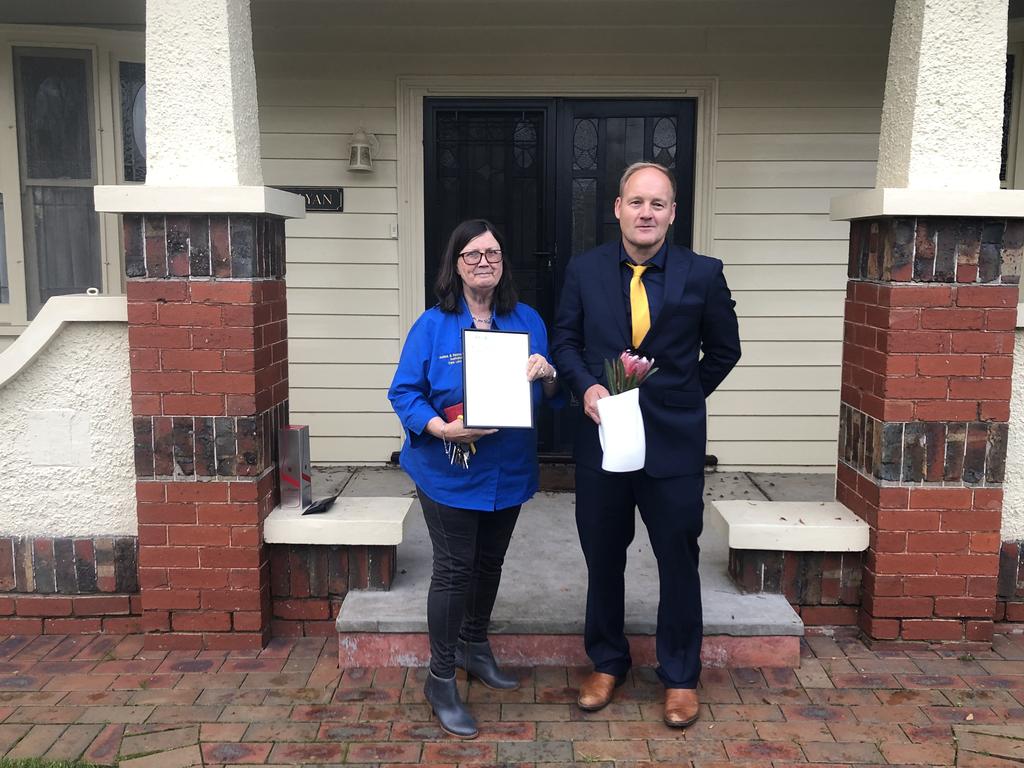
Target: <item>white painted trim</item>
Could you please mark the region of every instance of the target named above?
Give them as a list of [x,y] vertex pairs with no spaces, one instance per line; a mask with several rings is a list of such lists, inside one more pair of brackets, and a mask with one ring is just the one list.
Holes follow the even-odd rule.
[[396,545],[402,542],[405,521],[414,500],[407,497],[340,497],[326,513],[304,516],[300,508],[275,508],[265,520],[263,528],[263,538],[266,543],[283,544],[346,545]]
[[0,389],[12,380],[34,360],[57,336],[67,322],[116,322],[127,323],[127,299],[123,296],[94,296],[80,294],[50,298],[32,322],[12,344],[0,353]]
[[697,102],[693,226],[693,245],[695,250],[706,253],[713,239],[714,183],[714,165],[718,110],[718,81],[717,77],[677,76],[623,77],[585,76],[439,76],[400,76],[397,81],[397,180],[398,188],[400,333],[403,338],[424,307],[424,235],[423,99],[429,96],[456,97],[492,97],[695,98]]
[[899,188],[877,188],[833,198],[831,202],[831,221],[852,220],[885,216],[948,216],[971,217],[1001,217],[1024,218],[1024,190],[1006,190],[972,191]]
[[799,502],[730,500],[712,502],[712,507],[718,512],[728,529],[728,545],[730,549],[788,551],[837,552],[854,552],[866,550],[869,544],[870,529],[868,524],[839,502]]
[[115,213],[238,213],[265,214],[289,218],[305,218],[304,200],[300,196],[271,187],[261,186],[215,187],[167,187],[131,184],[102,186],[95,187],[95,206],[97,211]]
[[0,37],[6,38],[15,45],[33,45],[38,42],[61,47],[66,45],[79,46],[97,43],[105,47],[116,47],[120,45],[141,46],[144,42],[144,32],[134,30],[114,30],[95,27],[80,27],[21,24],[0,24]]
[[1016,324],[1016,328],[1019,329],[1024,328],[1024,303],[1018,303],[1017,307]]

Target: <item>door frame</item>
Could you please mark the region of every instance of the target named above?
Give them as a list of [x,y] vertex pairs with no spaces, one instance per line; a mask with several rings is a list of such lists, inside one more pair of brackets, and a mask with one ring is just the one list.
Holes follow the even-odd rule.
[[399,318],[401,342],[422,310],[425,300],[424,245],[424,97],[443,97],[542,98],[549,97],[590,98],[689,98],[697,101],[694,170],[693,249],[706,253],[713,240],[714,165],[718,104],[718,78],[681,76],[477,76],[465,75],[437,76],[418,75],[397,77],[397,176],[398,208]]

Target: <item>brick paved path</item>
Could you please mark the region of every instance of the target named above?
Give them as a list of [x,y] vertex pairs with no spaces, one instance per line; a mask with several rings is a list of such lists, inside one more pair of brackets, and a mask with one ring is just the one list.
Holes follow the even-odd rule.
[[481,723],[481,738],[468,743],[443,738],[421,698],[422,669],[335,670],[334,646],[322,640],[277,641],[260,653],[143,653],[141,637],[13,637],[0,640],[0,752],[11,758],[38,756],[144,768],[176,768],[204,764],[399,764],[606,765],[783,766],[793,764],[919,764],[1020,767],[1024,757],[1024,636],[999,635],[993,652],[969,654],[890,647],[868,649],[858,641],[808,637],[801,669],[706,670],[702,682],[702,720],[682,734],[661,724],[661,690],[651,669],[636,669],[611,706],[598,713],[583,714],[572,703],[582,669],[544,668],[523,672],[522,690],[496,694],[474,683],[468,697]]

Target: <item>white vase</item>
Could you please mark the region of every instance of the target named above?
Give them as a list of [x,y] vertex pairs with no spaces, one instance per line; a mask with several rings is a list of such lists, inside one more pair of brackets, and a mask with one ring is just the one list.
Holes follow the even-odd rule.
[[644,425],[639,402],[639,388],[634,388],[623,393],[599,399],[596,404],[600,419],[599,430],[599,437],[603,451],[602,468],[610,472],[628,472],[642,469],[644,465],[646,448]]

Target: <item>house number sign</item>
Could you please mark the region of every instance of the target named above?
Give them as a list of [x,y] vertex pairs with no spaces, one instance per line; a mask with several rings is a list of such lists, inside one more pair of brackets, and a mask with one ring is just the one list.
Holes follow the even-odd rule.
[[278,187],[284,191],[302,196],[305,201],[305,211],[310,212],[343,212],[343,189],[334,187]]

